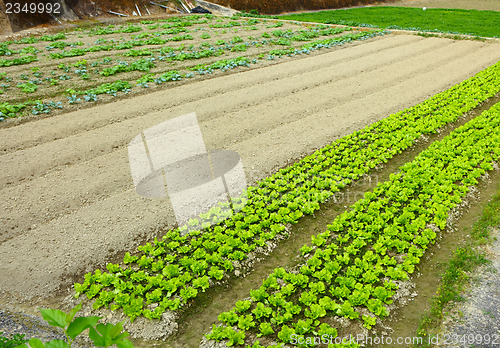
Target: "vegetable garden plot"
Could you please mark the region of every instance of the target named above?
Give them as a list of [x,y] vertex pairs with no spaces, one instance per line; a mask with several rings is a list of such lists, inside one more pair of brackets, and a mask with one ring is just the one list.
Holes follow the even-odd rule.
[[[436,133],[421,137],[415,145],[389,160],[384,166],[356,181],[337,192],[312,215],[305,216],[296,224],[290,227],[290,235],[286,240],[280,241],[278,246],[262,259],[252,264],[251,270],[243,277],[229,279],[227,283],[208,290],[197,297],[190,306],[180,316],[176,333],[167,339],[165,347],[197,347],[202,336],[193,332],[208,333],[220,313],[232,309],[236,301],[246,298],[251,290],[260,285],[264,279],[276,268],[292,269],[304,261],[299,250],[304,245],[310,243],[312,237],[326,230],[327,226],[350,205],[363,198],[365,192],[372,191],[379,182],[387,181],[391,175],[406,163],[411,161],[431,144],[436,141],[440,141],[455,129],[473,119],[500,101],[500,96],[495,96],[460,119],[442,128]],[[442,263],[446,263],[449,255],[466,236],[469,223],[480,212],[480,208],[495,190],[494,183],[500,181],[500,171],[492,171],[486,180],[482,180],[466,199],[466,211],[462,203],[450,213],[451,224],[447,224],[446,229],[438,236],[434,245],[427,250],[418,267],[417,275],[401,286],[392,304],[388,308],[391,314],[381,325],[395,330],[400,329],[399,333],[390,335],[394,340],[398,337],[411,337],[415,332],[414,324],[420,319],[422,309],[436,292],[434,286],[440,276],[436,272]],[[361,333],[363,329],[361,320],[350,325],[339,328],[338,336]],[[418,293],[418,296],[409,298],[403,294],[410,289]],[[139,347],[146,347],[148,343],[139,341]],[[480,191],[479,200],[474,194]],[[379,325],[371,330],[380,330]],[[475,204],[468,204],[471,198]]]
[[[392,35],[361,44],[299,59],[286,58],[282,64],[269,63],[261,69],[239,69],[240,73],[221,76],[216,78],[120,100],[112,104],[98,105],[53,117],[41,118],[13,127],[16,122],[7,122],[1,131],[3,152],[1,160],[5,167],[2,189],[4,210],[8,219],[4,229],[11,238],[0,243],[0,252],[4,261],[0,266],[2,299],[14,306],[22,299],[38,307],[47,296],[62,294],[59,289],[69,294],[72,281],[82,282],[84,273],[122,259],[125,251],[133,251],[141,240],[153,240],[150,233],[161,236],[157,229],[173,225],[165,209],[154,202],[140,200],[129,186],[125,147],[130,137],[143,127],[154,124],[162,117],[174,117],[188,108],[208,107],[200,120],[206,131],[209,146],[231,148],[247,159],[248,175],[258,179],[328,143],[404,107],[418,103],[425,98],[467,78],[497,60],[496,47],[476,42],[454,42],[406,35]],[[444,64],[417,64],[419,71],[410,63],[418,58],[407,59],[409,51],[429,52],[442,41],[451,54],[421,54],[422,58],[438,57]],[[342,99],[342,105],[332,118],[323,110],[310,108],[317,101],[330,97],[329,89]],[[143,322],[150,332],[160,332],[165,322],[149,321],[143,317],[128,326],[142,337],[150,337],[137,330]],[[400,65],[394,67],[401,82],[385,78],[382,73],[390,69],[396,57],[402,57]],[[363,85],[363,80],[374,75],[380,77],[377,84]],[[344,91],[352,91],[361,84],[366,94],[346,95]],[[329,70],[335,71],[337,61],[343,66],[342,74],[323,74]],[[281,117],[285,109],[295,113],[285,121]],[[114,319],[123,314],[121,309],[115,314],[100,309]],[[306,129],[314,130],[318,136],[308,138]],[[283,76],[289,84],[297,87],[278,85]],[[329,102],[330,109],[335,107],[337,97]],[[366,74],[366,62],[370,62],[368,70],[378,72]],[[67,299],[56,298],[58,304],[66,303]],[[238,131],[227,134],[227,127]],[[293,106],[293,97],[301,103]],[[82,101],[78,106],[93,105]],[[155,84],[151,83],[149,89],[141,89],[149,92]],[[405,70],[404,62],[413,68]],[[318,93],[310,99],[311,90]],[[255,114],[255,119],[242,117]],[[383,99],[391,94],[391,101]]]
[[[243,213],[234,216],[221,225],[182,237],[179,230],[170,231],[163,239],[141,247],[138,255],[127,254],[124,262],[127,266],[108,264],[108,272],[97,271],[93,274],[86,274],[84,284],[75,284],[76,293],[84,293],[90,298],[99,295],[94,307],[109,306],[113,309],[121,308],[133,319],[140,315],[152,318],[160,318],[165,310],[178,311],[199,293],[231,274],[235,266],[244,262],[249,252],[253,252],[286,233],[286,224],[295,222],[303,214],[310,214],[319,208],[319,204],[330,197],[339,189],[409,147],[423,134],[434,132],[440,127],[454,120],[500,90],[500,65],[496,64],[468,80],[412,108],[402,111],[367,128],[337,141],[294,165],[261,182],[258,186],[248,189],[249,203],[242,209]],[[193,226],[204,227],[202,218],[193,222]],[[213,209],[206,217],[220,213]],[[149,305],[156,302],[160,305],[154,309]]]
[[196,15],[117,26],[99,27],[43,36],[39,38],[25,38],[17,41],[0,43],[0,93],[4,99],[0,106],[0,120],[20,116],[27,113],[35,115],[48,114],[59,109],[83,105],[157,87],[167,82],[197,77],[242,66],[260,63],[287,55],[307,54],[315,50],[380,35],[381,31],[359,31],[348,27],[340,28],[324,25],[310,26],[234,16],[230,18],[220,18],[209,15]]
[[[302,249],[305,259],[302,267],[289,271],[279,267],[263,282],[260,288],[250,291],[250,299],[237,302],[232,310],[220,314],[219,319],[224,325],[214,326],[207,338],[217,340],[227,340],[229,345],[253,344],[252,347],[278,346],[312,334],[336,337],[337,329],[331,326],[327,318],[332,315],[365,322],[363,326],[369,329],[388,314],[384,304],[389,304],[397,286],[396,281],[407,280],[409,274],[413,273],[428,246],[434,242],[438,232],[444,229],[450,210],[460,203],[471,187],[478,183],[478,178],[493,168],[493,162],[500,160],[500,103],[453,132],[443,140],[434,143],[413,161],[401,167],[401,171],[391,175],[390,180],[380,184],[371,192],[365,192],[365,198],[357,202],[347,211],[335,219],[325,232],[312,237],[311,246],[305,245]],[[263,346],[254,337],[262,337]],[[304,347],[315,345],[304,343]]]
[[363,7],[339,10],[322,11],[313,13],[303,13],[287,15],[281,17],[284,19],[347,25],[419,31],[470,35],[475,36],[496,38],[500,37],[500,17],[497,11],[485,11],[457,9],[429,8],[415,7],[372,6],[374,7]]

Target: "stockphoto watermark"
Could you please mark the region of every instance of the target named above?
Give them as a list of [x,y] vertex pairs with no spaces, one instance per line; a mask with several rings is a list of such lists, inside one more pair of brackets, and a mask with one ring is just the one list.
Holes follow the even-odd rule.
[[[169,198],[171,203],[179,226],[186,226],[188,230],[201,228],[201,223],[211,225],[217,224],[224,219],[241,210],[246,202],[244,193],[246,189],[246,180],[242,162],[240,156],[236,152],[224,150],[207,151],[198,121],[195,113],[190,113],[158,124],[141,132],[129,144],[128,151],[131,175],[137,193],[144,197],[152,198],[156,197]],[[203,221],[198,220],[200,215],[204,216]]]
[[[331,196],[326,200],[337,204],[353,204],[360,200],[365,198],[367,192],[371,192],[373,188],[377,186],[380,182],[379,176],[376,174],[366,174],[360,177],[361,176],[355,174],[349,175],[333,175],[326,173],[319,173],[307,178],[307,185],[314,185],[320,189],[319,193],[326,192],[331,192]],[[324,197],[320,195],[317,197]]]
[[[292,345],[297,345],[320,346],[334,344],[340,345],[341,344],[347,345],[348,344],[355,344],[363,346],[368,345],[372,346],[385,345],[399,345],[403,346],[412,345],[423,344],[424,338],[420,337],[401,337],[379,336],[370,336],[361,334],[345,336],[342,337],[325,334],[320,336],[307,336],[295,334],[291,334],[289,342]],[[425,342],[430,343],[434,343],[434,341],[431,342],[432,338],[427,338]]]

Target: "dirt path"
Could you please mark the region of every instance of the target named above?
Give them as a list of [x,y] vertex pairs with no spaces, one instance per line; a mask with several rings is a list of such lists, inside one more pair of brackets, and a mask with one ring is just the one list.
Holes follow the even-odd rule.
[[446,319],[443,323],[441,332],[435,339],[436,347],[446,347],[451,344],[455,347],[494,347],[500,345],[500,234],[500,230],[497,226],[496,230],[492,228],[491,235],[494,240],[491,246],[488,246],[487,255],[491,263],[482,267],[474,273],[474,278],[463,295],[464,301],[456,304],[456,307],[452,309],[452,313],[446,314]]
[[239,153],[245,167],[248,182],[252,183],[280,167],[338,138],[401,109],[412,105],[469,77],[500,59],[500,44],[418,37],[411,35],[390,35],[358,45],[303,59],[287,60],[280,64],[219,77],[62,115],[27,123],[14,127],[0,130],[0,163],[3,175],[0,179],[0,208],[3,213],[0,219],[0,302],[14,304],[22,302],[34,305],[57,294],[68,294],[73,281],[80,280],[84,273],[104,264],[123,252],[131,249],[156,234],[159,229],[173,225],[175,220],[169,201],[145,199],[135,193],[130,174],[127,147],[131,139],[145,129],[168,119],[196,111],[207,149],[228,149]]

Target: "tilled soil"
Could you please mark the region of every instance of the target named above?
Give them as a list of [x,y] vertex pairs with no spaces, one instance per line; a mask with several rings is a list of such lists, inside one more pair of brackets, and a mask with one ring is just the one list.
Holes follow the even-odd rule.
[[[53,42],[41,41],[28,45],[40,52],[36,55],[38,60],[27,65],[14,65],[1,68],[7,77],[13,78],[8,87],[0,89],[4,101],[12,103],[24,102],[28,98],[32,100],[56,100],[64,102],[64,108],[76,109],[79,105],[68,104],[64,93],[69,88],[79,91],[89,90],[105,83],[111,83],[119,80],[134,81],[145,75],[145,71],[136,70],[107,76],[102,75],[103,70],[115,66],[119,62],[136,62],[140,59],[150,59],[155,57],[154,67],[147,71],[148,74],[159,74],[178,69],[182,74],[194,72],[187,70],[200,64],[211,64],[222,59],[232,59],[242,56],[242,51],[221,48],[234,40],[249,43],[243,55],[251,60],[276,48],[284,48],[280,45],[264,44],[256,45],[263,33],[271,33],[278,30],[285,32],[303,30],[318,24],[296,24],[287,21],[261,20],[255,25],[244,25],[245,21],[236,22],[226,18],[217,18],[208,23],[196,23],[184,28],[185,32],[166,34],[168,30],[161,26],[151,29],[145,24],[127,24],[143,29],[138,32],[126,33],[120,32],[101,35],[95,35],[96,27],[82,31],[70,31],[65,34],[66,40]],[[133,46],[135,50],[149,50],[155,54],[137,57],[124,56],[133,50],[115,48],[93,52],[87,52],[83,55],[54,59],[50,55],[69,51],[70,47],[64,50],[47,48],[62,42],[73,44],[82,43],[70,49],[88,49],[96,46],[123,43],[139,43],[138,35],[144,40],[153,38],[165,40],[171,40],[175,37],[187,36],[192,38],[178,41],[168,41],[163,44]],[[160,49],[179,49],[183,46],[187,52],[192,44],[198,52],[209,47],[222,49],[223,57],[213,56],[195,59],[167,60],[156,52]],[[38,68],[39,89],[28,94],[16,87],[18,83],[25,83],[28,77],[35,77],[30,70]],[[91,78],[85,79],[79,74],[73,72],[77,70],[73,64],[84,62],[83,67]],[[14,52],[28,47],[23,43],[12,43],[8,48]],[[354,29],[335,35],[321,36],[330,38],[347,34],[352,34],[360,30]],[[228,25],[233,22],[240,25],[230,29],[213,27],[219,25]],[[298,48],[305,43],[301,41],[292,41],[288,47]],[[60,65],[66,67],[68,71],[59,68]],[[20,37],[8,37],[12,40]],[[50,83],[46,78],[54,79]],[[161,24],[155,23],[152,28]],[[132,93],[138,93],[135,88]],[[15,53],[12,58],[18,57]],[[105,64],[104,59],[109,60]],[[151,83],[149,88],[154,87]]]
[[0,303],[30,310],[43,303],[51,303],[57,297],[70,294],[73,281],[81,281],[84,273],[116,260],[128,251],[159,234],[161,230],[176,225],[171,205],[167,200],[143,198],[135,192],[130,173],[127,149],[129,142],[142,131],[163,121],[196,111],[207,149],[223,149],[235,151],[241,156],[249,185],[279,168],[339,138],[401,109],[415,104],[469,77],[500,59],[500,44],[421,37],[412,35],[387,35],[356,46],[349,46],[310,57],[283,60],[283,63],[221,76],[115,102],[34,121],[0,130],[0,161],[3,175],[0,179],[0,208],[3,213],[0,219]]

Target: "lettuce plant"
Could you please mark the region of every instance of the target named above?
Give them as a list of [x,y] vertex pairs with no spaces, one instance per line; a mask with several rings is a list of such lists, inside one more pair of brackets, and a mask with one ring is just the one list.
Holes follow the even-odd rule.
[[[491,163],[500,159],[500,103],[463,125],[442,140],[431,145],[411,162],[402,166],[397,174],[391,175],[388,181],[378,184],[371,194],[366,195],[333,221],[326,231],[312,238],[313,247],[305,254],[303,263],[292,270],[278,268],[265,279],[260,287],[250,292],[250,307],[238,310],[243,315],[251,311],[255,325],[246,330],[261,336],[260,329],[264,330],[281,344],[289,343],[292,335],[305,335],[311,332],[322,332],[336,334],[336,330],[318,321],[325,316],[341,316],[351,320],[360,320],[368,330],[377,324],[377,318],[383,319],[389,314],[385,305],[392,302],[391,298],[397,286],[393,280],[406,280],[418,264],[427,247],[434,242],[439,233],[428,227],[438,216],[446,222],[450,210],[460,203],[474,181],[493,167]],[[464,157],[474,164],[463,171]],[[360,316],[360,307],[366,308],[372,314]],[[470,178],[467,184],[463,178]]]

